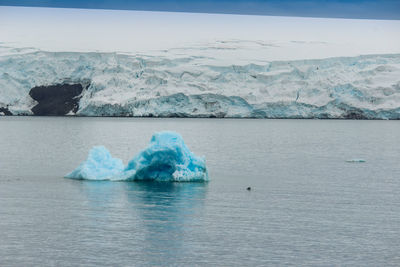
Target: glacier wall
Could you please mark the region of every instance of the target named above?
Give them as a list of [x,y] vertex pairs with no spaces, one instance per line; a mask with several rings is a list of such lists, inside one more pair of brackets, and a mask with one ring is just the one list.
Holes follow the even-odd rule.
[[38,86],[50,86],[56,84],[81,84],[85,88],[80,96],[79,107],[76,112],[72,111],[67,115],[94,116],[144,116],[167,117],[243,117],[266,118],[344,118],[367,119],[400,119],[400,54],[372,55],[305,60],[260,62],[244,64],[226,64],[194,53],[178,54],[147,55],[114,53],[47,52],[29,49],[9,50],[0,54],[0,110],[6,110],[15,115],[21,114],[32,115],[32,108],[38,104],[29,94],[31,89]]

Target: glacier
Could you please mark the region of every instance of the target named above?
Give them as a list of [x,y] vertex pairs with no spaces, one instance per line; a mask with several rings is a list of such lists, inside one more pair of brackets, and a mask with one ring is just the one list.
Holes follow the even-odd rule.
[[171,182],[203,182],[209,180],[208,173],[205,163],[205,158],[197,156],[191,152],[184,142],[182,136],[175,132],[165,131],[153,134],[149,146],[134,157],[129,162],[125,167],[120,159],[113,158],[106,148],[101,146],[92,148],[90,152],[87,160],[82,163],[73,171],[65,176],[66,178],[92,180],[132,181],[148,181]]
[[[39,115],[35,111],[39,105],[49,107],[49,103],[41,103],[31,97],[33,88],[60,88],[64,85],[81,85],[82,91],[63,102],[74,108],[62,109],[63,115],[82,116],[182,117],[253,118],[386,119],[400,119],[400,54],[383,54],[315,59],[280,60],[255,60],[253,56],[246,61],[246,50],[253,55],[258,48],[240,48],[240,42],[234,42],[235,46],[227,47],[230,55],[237,50],[241,57],[238,61],[232,56],[229,61],[212,56],[215,50],[212,46],[208,50],[204,47],[181,50],[170,50],[145,54],[132,53],[80,52],[49,52],[31,48],[0,47],[0,115]],[[204,51],[214,51],[206,55]],[[264,44],[265,50],[270,48]]]

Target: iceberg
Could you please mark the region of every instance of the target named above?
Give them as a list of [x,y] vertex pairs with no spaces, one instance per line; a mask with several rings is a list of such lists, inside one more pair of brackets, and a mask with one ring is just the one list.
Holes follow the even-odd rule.
[[154,134],[148,147],[137,155],[129,162],[122,175],[122,180],[134,181],[135,180],[179,181],[204,181],[208,180],[208,176],[204,158],[195,156],[188,148],[185,144],[182,137],[178,134],[174,132],[160,132]]
[[88,156],[87,160],[83,162],[73,171],[65,176],[67,178],[77,179],[98,180],[108,180],[122,172],[124,168],[124,165],[121,159],[113,158],[108,150],[103,146],[96,146],[91,149]]
[[107,149],[101,146],[92,148],[90,152],[87,160],[80,164],[78,168],[65,176],[67,178],[93,180],[132,181],[188,182],[199,182],[208,181],[209,179],[204,157],[199,157],[190,151],[179,134],[171,131],[164,131],[153,134],[149,146],[143,150],[130,160],[125,168],[121,159],[112,158]]

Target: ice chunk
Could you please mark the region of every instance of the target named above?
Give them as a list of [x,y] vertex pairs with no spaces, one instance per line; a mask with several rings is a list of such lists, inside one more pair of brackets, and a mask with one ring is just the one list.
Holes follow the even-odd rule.
[[121,178],[123,180],[146,180],[169,181],[208,181],[208,176],[204,158],[198,157],[191,152],[185,144],[182,137],[178,133],[172,132],[160,132],[154,134],[148,147],[133,158],[127,165]]
[[87,160],[83,162],[73,171],[65,176],[67,178],[79,179],[96,180],[108,180],[122,172],[124,168],[124,165],[121,159],[113,158],[108,150],[103,146],[96,146],[91,149],[88,156]]
[[199,181],[208,181],[209,179],[204,158],[194,155],[185,144],[182,137],[178,133],[165,131],[156,133],[152,136],[149,146],[134,157],[124,169],[121,160],[112,158],[108,151],[103,147],[96,147],[91,150],[88,160],[84,162],[75,170],[65,177],[69,178],[96,180],[133,181],[151,180],[156,181],[174,181],[178,182]]

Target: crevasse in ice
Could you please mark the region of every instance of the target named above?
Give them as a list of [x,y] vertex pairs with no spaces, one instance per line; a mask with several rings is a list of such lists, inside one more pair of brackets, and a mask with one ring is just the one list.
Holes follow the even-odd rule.
[[166,131],[155,133],[152,137],[149,146],[138,154],[130,161],[126,167],[123,167],[121,160],[112,158],[108,151],[103,147],[96,147],[92,149],[87,160],[81,164],[78,168],[66,176],[68,178],[94,180],[135,181],[147,180],[160,181],[173,181],[177,182],[198,181],[208,181],[209,179],[204,157],[195,156],[185,144],[182,137],[178,133]]

